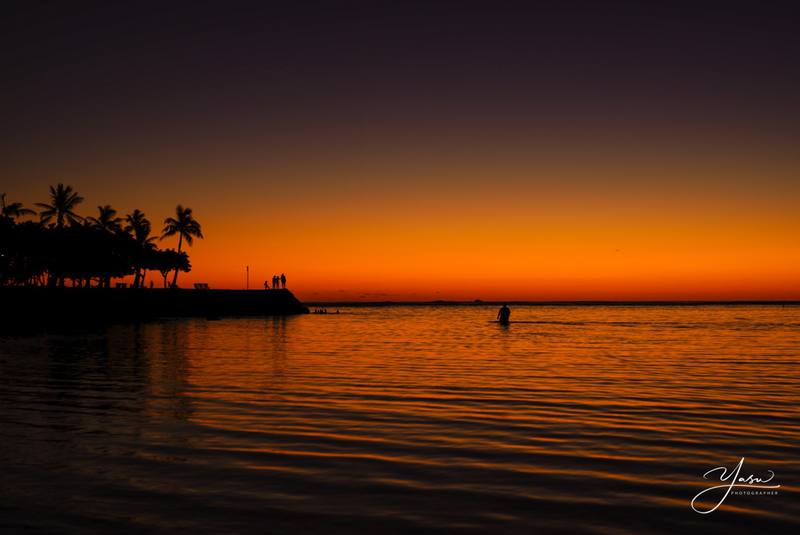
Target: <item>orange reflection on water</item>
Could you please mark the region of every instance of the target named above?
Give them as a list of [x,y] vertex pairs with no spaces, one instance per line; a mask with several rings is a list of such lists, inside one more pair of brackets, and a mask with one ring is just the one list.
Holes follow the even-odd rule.
[[[9,357],[12,345],[1,346],[0,362],[16,381],[4,384],[4,398],[17,400],[4,411],[11,439],[2,447],[13,448],[18,435],[32,453],[66,432],[74,445],[62,453],[72,472],[99,473],[110,481],[124,481],[125,500],[108,499],[107,515],[146,517],[153,528],[167,525],[179,515],[181,523],[219,526],[222,518],[245,531],[278,513],[278,521],[312,530],[346,514],[342,530],[374,525],[515,531],[570,529],[576,519],[569,513],[578,506],[597,522],[585,530],[675,532],[689,525],[701,529],[701,517],[689,509],[689,501],[705,484],[702,473],[745,456],[754,471],[773,470],[789,492],[798,476],[798,377],[795,364],[800,348],[800,307],[514,307],[510,327],[493,324],[494,307],[350,307],[337,314],[276,318],[171,321],[113,328],[97,338],[48,338],[28,343],[26,361]],[[800,522],[800,507],[793,501],[768,502],[735,495],[714,522],[721,527],[766,526],[775,532],[788,529]],[[191,517],[154,509],[150,497],[163,494],[204,504]],[[29,486],[38,464],[9,478]],[[233,520],[226,512],[231,500],[246,514]],[[38,419],[36,428],[19,424],[31,415]],[[79,499],[93,503],[90,486]]]

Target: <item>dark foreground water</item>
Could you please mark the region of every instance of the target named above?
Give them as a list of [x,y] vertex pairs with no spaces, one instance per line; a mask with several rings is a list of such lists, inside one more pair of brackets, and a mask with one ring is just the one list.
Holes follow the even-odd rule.
[[[516,307],[512,319],[528,321],[504,327],[489,322],[496,310],[482,307],[398,307],[342,309],[343,314],[272,319],[185,320],[114,327],[92,334],[0,338],[0,531],[79,533],[144,531],[318,533],[470,532],[525,533],[787,533],[800,529],[800,370],[800,307]],[[732,494],[711,514],[696,513],[689,504],[697,493],[720,482],[720,471],[701,477],[715,466],[734,468],[743,456],[742,478],[751,474],[781,485],[776,494]],[[706,494],[695,506],[705,511],[725,497],[723,489]]]

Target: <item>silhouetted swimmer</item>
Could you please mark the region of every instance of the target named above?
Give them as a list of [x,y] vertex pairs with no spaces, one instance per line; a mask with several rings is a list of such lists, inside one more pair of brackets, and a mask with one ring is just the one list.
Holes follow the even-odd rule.
[[504,325],[508,325],[510,322],[510,316],[511,312],[509,308],[505,303],[499,310],[497,315],[497,319],[500,324]]

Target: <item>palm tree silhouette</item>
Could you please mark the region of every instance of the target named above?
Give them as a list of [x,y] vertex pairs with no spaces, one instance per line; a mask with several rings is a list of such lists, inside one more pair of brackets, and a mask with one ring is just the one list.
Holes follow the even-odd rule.
[[[121,218],[116,216],[117,211],[109,205],[98,206],[98,217],[89,217],[85,218],[86,226],[99,230],[107,236],[115,236],[119,234],[121,230]],[[110,271],[104,271],[101,285],[109,289],[111,282],[111,275]]]
[[[184,208],[180,205],[176,205],[176,218],[169,217],[164,220],[165,227],[162,232],[161,240],[176,234],[179,235],[179,240],[177,253],[180,254],[184,238],[190,247],[193,243],[193,237],[203,239],[200,225],[193,217],[191,208]],[[175,269],[172,286],[176,286],[177,278],[179,270]]]
[[139,249],[139,256],[135,263],[135,275],[133,287],[141,287],[144,281],[144,276],[142,266],[142,260],[146,255],[147,251],[151,251],[155,249],[155,244],[153,243],[156,238],[150,236],[151,228],[151,223],[140,209],[135,209],[132,213],[127,215],[125,219],[127,224],[123,230],[133,236]]
[[82,218],[74,212],[77,205],[81,203],[84,199],[73,190],[72,186],[65,186],[60,182],[56,187],[50,186],[50,204],[44,203],[36,203],[36,205],[44,209],[39,213],[42,224],[48,224],[55,216],[57,228],[63,228],[65,221],[74,224],[80,222]]
[[6,203],[6,193],[2,193],[0,196],[0,215],[14,219],[22,217],[26,215],[34,215],[37,213],[33,210],[29,209],[23,207],[22,203],[17,202],[11,203]]
[[127,223],[124,230],[133,236],[138,244],[144,246],[145,244],[152,243],[156,238],[150,236],[151,230],[151,223],[146,217],[144,213],[139,209],[135,209],[132,213],[127,215],[125,219]]
[[98,217],[90,217],[86,218],[87,222],[91,225],[95,227],[111,233],[117,232],[121,230],[120,224],[123,219],[116,217],[117,211],[109,205],[105,205],[103,206],[98,206]]

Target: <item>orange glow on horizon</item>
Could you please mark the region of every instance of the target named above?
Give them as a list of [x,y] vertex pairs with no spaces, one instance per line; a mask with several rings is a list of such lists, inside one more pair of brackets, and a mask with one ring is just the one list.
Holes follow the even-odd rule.
[[191,256],[196,269],[187,279],[208,281],[218,287],[244,287],[244,265],[250,265],[251,288],[257,288],[275,272],[287,272],[290,286],[305,300],[343,300],[516,299],[521,300],[632,299],[800,299],[800,254],[795,240],[797,225],[793,220],[766,210],[742,220],[740,213],[718,213],[700,208],[693,213],[685,206],[655,207],[652,214],[620,204],[615,214],[613,204],[548,210],[545,202],[527,212],[510,202],[502,205],[461,204],[460,208],[440,209],[434,204],[416,203],[416,217],[404,220],[402,200],[395,205],[383,203],[370,210],[344,205],[339,213],[329,209],[294,222],[289,215],[283,224],[241,216],[245,221],[206,221],[207,234],[226,236],[223,244],[210,245],[212,240],[197,245]]
[[[229,169],[189,162],[185,167],[127,167],[109,161],[87,179],[103,187],[83,188],[82,181],[65,179],[87,198],[79,213],[89,215],[96,204],[109,202],[123,214],[137,207],[145,211],[157,233],[178,202],[193,208],[207,238],[188,248],[194,271],[179,276],[181,287],[204,281],[214,288],[245,288],[245,266],[250,265],[250,289],[259,289],[274,273],[287,275],[290,287],[302,300],[585,300],[800,299],[800,221],[795,208],[799,193],[794,160],[772,156],[720,162],[689,158],[663,163],[642,155],[625,160],[625,154],[566,164],[561,154],[532,163],[529,157],[507,155],[503,165],[490,165],[485,153],[472,160],[432,159],[404,165],[386,163],[379,154],[367,161],[323,154],[318,161],[272,163],[244,161]],[[11,198],[29,203],[44,200],[45,188],[30,188],[21,194],[9,192]],[[140,174],[159,187],[157,197],[136,186]],[[118,168],[127,169],[114,184],[105,183],[102,178]],[[169,177],[194,176],[191,189]],[[176,247],[176,238],[160,242],[159,247]],[[147,279],[161,284],[160,274],[150,272]],[[269,184],[258,180],[269,175]]]
[[[792,11],[777,9],[653,9],[588,2],[578,10],[557,4],[485,9],[426,2],[424,6],[302,7],[286,2],[230,9],[200,5],[131,10],[118,6],[76,10],[50,5],[9,9],[7,61],[0,192],[28,207],[47,200],[48,186],[64,182],[86,199],[76,211],[94,217],[98,205],[111,205],[122,216],[140,208],[158,234],[177,204],[192,208],[206,238],[187,248],[193,272],[177,277],[182,288],[200,282],[215,288],[244,288],[247,265],[253,290],[274,274],[286,273],[290,288],[303,300],[656,300],[661,299],[800,300],[800,187],[798,42]],[[177,238],[158,242],[161,248],[176,248]],[[160,274],[150,273],[147,280],[160,284]]]

